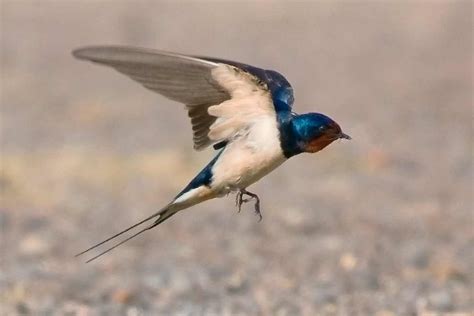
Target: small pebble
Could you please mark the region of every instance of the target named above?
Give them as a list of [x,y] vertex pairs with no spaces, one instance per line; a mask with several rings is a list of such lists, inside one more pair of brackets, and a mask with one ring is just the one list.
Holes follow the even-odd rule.
[[133,296],[131,292],[125,289],[117,289],[112,295],[113,302],[114,301],[118,303],[125,304],[126,304],[130,302]]
[[23,302],[18,302],[16,306],[16,309],[19,315],[24,315],[29,314],[30,311],[27,305]]
[[228,279],[226,283],[226,287],[228,292],[233,293],[238,292],[245,288],[246,282],[241,273],[233,273]]
[[353,254],[349,253],[344,253],[340,258],[339,263],[342,268],[347,271],[351,271],[356,267],[357,263],[357,259]]
[[382,310],[377,312],[376,312],[375,316],[395,316],[397,315],[393,312],[386,310]]
[[32,234],[27,236],[20,242],[20,249],[22,253],[29,255],[36,255],[47,252],[50,247],[46,241],[37,235],[36,234]]
[[428,300],[430,307],[436,311],[446,312],[452,310],[453,306],[452,297],[450,293],[448,291],[444,290],[439,290],[441,291],[434,292],[429,295]]

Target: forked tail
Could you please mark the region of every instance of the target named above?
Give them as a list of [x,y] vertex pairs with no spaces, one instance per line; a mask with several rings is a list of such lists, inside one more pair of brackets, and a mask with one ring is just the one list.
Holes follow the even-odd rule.
[[77,257],[82,255],[116,238],[138,226],[154,218],[157,218],[152,224],[147,226],[134,234],[119,242],[103,251],[97,255],[87,260],[86,263],[90,262],[98,258],[114,249],[119,246],[143,233],[148,230],[153,228],[157,226],[175,214],[181,209],[175,204],[171,203],[166,206],[159,211],[137,223],[114,235],[106,239],[75,255]]
[[[194,179],[172,202],[157,212],[120,232],[104,240],[77,254],[76,257],[80,256],[114,239],[142,224],[156,218],[154,222],[130,236],[108,248],[97,255],[86,261],[87,263],[92,261],[109,252],[119,246],[145,232],[157,226],[178,212],[216,196],[214,192],[205,184],[197,186]],[[199,176],[197,179],[200,180]]]

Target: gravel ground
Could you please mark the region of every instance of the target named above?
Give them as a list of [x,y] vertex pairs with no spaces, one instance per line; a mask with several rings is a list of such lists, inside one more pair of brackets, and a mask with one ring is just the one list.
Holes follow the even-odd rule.
[[[238,2],[50,1],[1,1],[1,192],[1,315],[412,315],[471,314],[474,306],[472,294],[474,264],[472,178],[472,3],[468,1],[376,2]],[[73,258],[76,252],[150,214],[169,201],[206,162],[214,152],[192,152],[191,131],[183,107],[154,94],[108,69],[72,59],[70,49],[89,44],[124,44],[233,59],[282,71],[294,86],[297,112],[318,111],[335,118],[354,141],[335,143],[319,154],[298,156],[251,188],[261,196],[264,220],[259,223],[248,206],[238,215],[232,196],[197,206],[93,263],[85,264],[83,258]]]

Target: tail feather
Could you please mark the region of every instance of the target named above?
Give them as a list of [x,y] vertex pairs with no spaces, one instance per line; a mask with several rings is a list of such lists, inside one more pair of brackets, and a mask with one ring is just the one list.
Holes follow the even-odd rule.
[[122,235],[142,224],[156,218],[156,220],[151,224],[142,229],[121,241],[108,248],[97,255],[86,261],[86,262],[90,262],[98,258],[139,235],[157,226],[178,212],[189,207],[209,199],[215,197],[213,191],[205,185],[202,185],[197,187],[189,187],[170,203],[159,211],[131,226],[98,243],[79,253],[75,256],[77,257],[89,252]]
[[128,237],[122,241],[108,248],[97,255],[86,261],[87,263],[92,261],[98,258],[114,249],[137,236],[148,230],[157,226],[173,215],[177,213],[180,209],[175,209],[172,203],[163,208],[159,211],[146,218],[114,235],[98,243],[79,253],[74,256],[78,257],[116,238],[138,226],[158,216],[154,223],[148,226],[134,234]]

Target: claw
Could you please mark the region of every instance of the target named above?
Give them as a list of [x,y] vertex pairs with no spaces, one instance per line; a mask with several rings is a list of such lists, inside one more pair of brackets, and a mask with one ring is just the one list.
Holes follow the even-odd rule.
[[[259,223],[263,218],[260,209],[260,201],[259,196],[255,194],[248,191],[244,189],[242,189],[237,193],[236,198],[236,205],[238,208],[238,212],[240,212],[243,203],[246,203],[253,199],[255,199],[255,204],[254,206],[256,215],[259,216]],[[243,197],[244,195],[246,195],[250,197],[251,198],[245,199]]]

